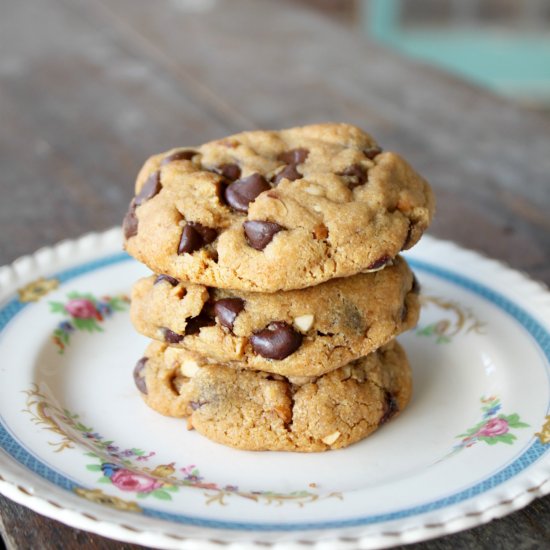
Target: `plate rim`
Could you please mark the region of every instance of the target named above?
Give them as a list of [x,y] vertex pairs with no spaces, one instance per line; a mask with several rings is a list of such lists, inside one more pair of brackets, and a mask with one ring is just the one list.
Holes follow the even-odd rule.
[[[34,493],[33,486],[3,478],[4,456],[21,468],[25,468],[2,449],[0,460],[0,492],[9,498],[37,512],[72,526],[116,539],[144,544],[161,543],[163,548],[180,548],[185,541],[185,547],[192,543],[192,548],[219,548],[219,540],[179,536],[177,541],[171,534],[145,530],[140,532],[119,522],[95,518],[81,509],[69,508],[53,499]],[[119,256],[114,249],[115,245],[121,245],[121,231],[118,226],[100,233],[88,233],[77,239],[63,241],[51,247],[41,248],[33,254],[20,257],[11,264],[0,268],[0,295],[7,297],[18,287],[24,285],[28,280],[51,273],[66,272],[71,265],[76,269],[94,259]],[[411,528],[388,532],[372,533],[336,539],[340,544],[334,548],[349,548],[351,544],[359,543],[366,548],[380,548],[388,545],[413,542],[451,533],[489,521],[494,518],[503,516],[528,504],[535,498],[550,493],[550,465],[546,464],[545,478],[534,485],[523,482],[523,489],[514,496],[492,504],[474,512],[462,510],[464,515],[455,516],[438,524],[417,525]],[[550,293],[545,285],[530,278],[526,274],[513,269],[501,261],[491,259],[477,252],[463,248],[453,242],[425,236],[432,246],[445,247],[499,272],[522,283],[525,289],[543,299],[536,309],[550,308]],[[293,540],[293,544],[312,547],[328,541],[316,539],[306,540],[308,534],[329,529],[346,529],[346,526],[336,527],[311,526],[307,531],[294,530],[278,531],[287,535],[300,534],[301,540]],[[255,542],[252,535],[265,532],[259,524],[257,530],[233,531],[246,536],[249,542]],[[288,546],[286,542],[274,541],[269,545],[280,549]],[[368,522],[353,527],[369,528]],[[156,520],[169,524],[174,523],[164,520]],[[507,298],[514,305],[518,302]],[[464,279],[477,280],[460,275]],[[89,502],[81,508],[89,508]],[[538,464],[537,471],[544,465]],[[107,247],[114,248],[107,253]],[[57,267],[52,270],[53,262]],[[413,260],[419,263],[423,260]]]

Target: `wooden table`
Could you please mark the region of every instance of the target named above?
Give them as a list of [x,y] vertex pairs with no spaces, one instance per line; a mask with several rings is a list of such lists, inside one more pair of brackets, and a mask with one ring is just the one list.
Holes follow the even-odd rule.
[[[147,155],[175,146],[196,144],[243,129],[282,127],[327,120],[352,122],[371,131],[385,148],[399,151],[433,184],[438,200],[438,212],[430,233],[498,258],[548,284],[550,278],[550,117],[529,111],[429,68],[423,67],[380,48],[319,15],[269,0],[192,1],[108,0],[4,0],[0,20],[0,265],[39,247],[119,224],[130,198],[134,176]],[[543,548],[550,543],[550,497],[546,497],[507,517],[463,533],[416,545],[420,549]],[[71,529],[0,497],[0,528],[8,549],[137,548]]]

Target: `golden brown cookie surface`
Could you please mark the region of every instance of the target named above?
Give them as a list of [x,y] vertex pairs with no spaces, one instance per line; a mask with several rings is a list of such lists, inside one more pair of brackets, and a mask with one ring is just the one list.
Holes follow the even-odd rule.
[[343,277],[383,266],[401,250],[415,244],[430,223],[435,202],[428,184],[397,154],[382,151],[370,136],[353,126],[342,124],[320,124],[287,130],[246,132],[197,147],[175,150],[152,157],[146,162],[138,177],[135,196],[124,224],[127,251],[155,272],[168,274],[178,279],[213,287],[265,292],[303,288],[337,277]]
[[136,329],[147,337],[200,354],[212,362],[231,363],[234,367],[266,371],[286,376],[317,376],[346,364],[373,351],[402,332],[415,326],[419,313],[418,289],[414,277],[405,260],[399,256],[381,271],[332,280],[306,289],[267,294],[223,290],[182,283],[167,276],[149,277],[138,281],[134,286],[132,294],[131,319]]
[[240,371],[219,365],[200,366],[188,352],[154,342],[148,348],[138,370],[137,377],[144,400],[150,407],[163,414],[172,416],[189,417],[189,422],[198,432],[217,442],[237,448],[251,450],[279,450],[308,452],[342,448],[362,439],[403,410],[410,399],[412,385],[410,368],[404,351],[396,341],[367,356],[322,376],[298,379],[290,379],[266,373],[246,370]]

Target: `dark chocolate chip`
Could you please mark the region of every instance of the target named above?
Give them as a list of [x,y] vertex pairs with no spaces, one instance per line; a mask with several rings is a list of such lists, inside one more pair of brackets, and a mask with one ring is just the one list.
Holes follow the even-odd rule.
[[191,335],[198,334],[201,328],[208,326],[212,326],[216,323],[213,317],[207,310],[203,309],[197,316],[192,318],[188,319],[186,324],[185,335]]
[[367,270],[372,270],[379,269],[386,265],[387,263],[391,261],[391,257],[387,255],[384,255],[372,263],[367,267]]
[[152,198],[161,190],[162,186],[160,180],[160,172],[158,171],[150,175],[144,184],[139,193],[135,198],[135,205],[139,206],[143,203]]
[[413,272],[413,281],[411,291],[416,294],[419,294],[421,291],[421,286],[417,278]]
[[244,308],[244,300],[237,298],[228,298],[219,300],[214,303],[214,308],[215,314],[221,324],[230,330],[233,329],[234,322],[237,316]]
[[263,192],[271,189],[271,187],[264,177],[257,173],[255,173],[245,178],[240,179],[232,183],[225,189],[224,196],[227,203],[234,209],[241,212],[248,212],[249,202],[252,202]]
[[162,329],[163,335],[165,342],[173,344],[177,344],[181,342],[183,340],[184,336],[180,334],[174,332],[167,328],[163,327]]
[[282,179],[288,179],[289,181],[293,181],[303,178],[302,174],[298,171],[295,165],[289,164],[273,178],[272,177],[272,182],[276,185],[278,185]]
[[364,155],[369,159],[372,160],[379,154],[382,152],[382,148],[378,147],[379,146],[376,146],[363,150]]
[[203,240],[201,236],[195,229],[192,225],[188,224],[183,228],[178,248],[178,254],[191,253],[201,248],[204,244]]
[[309,150],[304,148],[297,148],[282,153],[278,155],[277,159],[287,164],[292,165],[296,165],[304,162],[307,158],[309,154]]
[[399,410],[398,405],[394,397],[390,392],[386,390],[385,395],[385,411],[381,418],[379,422],[380,425],[385,423],[389,421]]
[[226,179],[232,182],[240,178],[241,174],[241,169],[237,164],[233,163],[229,163],[227,164],[223,164],[219,166],[216,170],[216,172],[222,175]]
[[123,221],[123,230],[125,238],[128,239],[138,234],[138,219],[135,212],[136,208],[135,200],[132,200]]
[[205,244],[209,244],[213,242],[218,236],[218,232],[214,229],[203,225],[197,222],[188,222],[187,225],[191,226],[199,233],[203,240]]
[[249,245],[257,250],[263,250],[272,240],[275,234],[284,229],[283,227],[276,223],[272,222],[251,220],[244,222],[243,225],[246,239]]
[[162,160],[161,165],[165,165],[175,161],[186,160],[191,160],[194,156],[198,154],[198,152],[194,150],[180,150],[182,151],[177,151],[167,156]]
[[362,165],[358,164],[351,165],[341,172],[336,174],[340,176],[344,176],[348,178],[348,185],[350,189],[354,189],[356,187],[364,184],[367,180],[367,173],[365,169]]
[[162,186],[160,182],[160,172],[157,171],[149,176],[138,195],[132,200],[123,221],[123,230],[125,238],[128,239],[138,234],[138,219],[136,215],[136,208],[146,201],[152,198],[161,190]]
[[204,226],[197,222],[188,222],[183,229],[178,247],[178,254],[191,253],[214,241],[217,236],[217,232],[215,229]]
[[159,274],[156,278],[154,282],[155,285],[163,281],[164,281],[168,282],[172,287],[178,286],[179,282],[178,280],[168,275],[164,274]]
[[281,360],[287,357],[296,351],[301,345],[303,338],[302,334],[294,330],[291,326],[284,322],[277,321],[271,323],[264,329],[253,334],[250,339],[253,348],[255,352],[265,358]]
[[135,384],[137,388],[140,392],[144,394],[148,394],[144,372],[145,366],[148,360],[147,356],[142,358],[138,360],[134,368],[133,372],[133,376]]

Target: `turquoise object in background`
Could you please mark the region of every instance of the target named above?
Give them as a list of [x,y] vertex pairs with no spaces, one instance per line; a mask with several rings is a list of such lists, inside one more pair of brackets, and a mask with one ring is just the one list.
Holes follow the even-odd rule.
[[550,108],[550,31],[541,25],[526,26],[512,29],[476,24],[455,23],[451,20],[446,25],[415,26],[411,24],[404,26],[401,21],[402,0],[360,0],[361,25],[373,39],[409,56],[435,65],[503,95],[544,107]]

